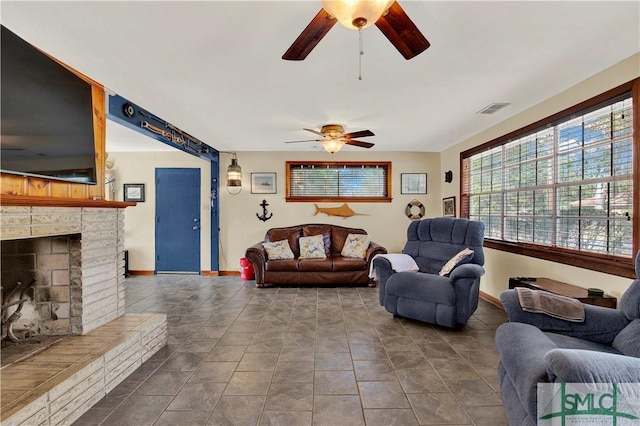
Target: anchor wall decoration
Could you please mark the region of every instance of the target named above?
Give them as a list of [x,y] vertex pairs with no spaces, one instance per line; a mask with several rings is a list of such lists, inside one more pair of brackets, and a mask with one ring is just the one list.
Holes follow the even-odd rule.
[[270,219],[273,215],[273,213],[269,213],[268,217],[267,214],[267,208],[265,208],[269,205],[266,201],[264,199],[260,205],[263,209],[263,213],[261,217],[257,212],[256,215],[260,221],[265,222]]

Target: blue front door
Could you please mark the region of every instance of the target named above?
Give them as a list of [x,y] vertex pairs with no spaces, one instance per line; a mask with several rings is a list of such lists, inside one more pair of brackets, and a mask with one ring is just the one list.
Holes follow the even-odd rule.
[[155,227],[156,273],[200,273],[200,227],[200,194],[201,172],[199,168],[156,168],[156,210]]

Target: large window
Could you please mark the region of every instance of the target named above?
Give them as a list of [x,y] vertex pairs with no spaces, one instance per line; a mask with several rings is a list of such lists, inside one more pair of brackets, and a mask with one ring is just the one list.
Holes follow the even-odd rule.
[[[462,215],[485,223],[488,246],[560,261],[571,264],[623,275],[632,275],[631,260],[638,246],[634,238],[634,192],[634,153],[633,117],[634,117],[632,92],[628,91],[561,117],[557,117],[535,128],[462,154]],[[624,271],[610,267],[615,264]]]
[[288,161],[287,165],[286,188],[286,201],[350,201],[391,202],[390,188],[391,162],[298,162]]

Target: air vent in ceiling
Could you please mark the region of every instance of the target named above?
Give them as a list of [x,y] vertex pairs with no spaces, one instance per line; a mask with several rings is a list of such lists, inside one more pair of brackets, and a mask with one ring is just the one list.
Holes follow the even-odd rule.
[[509,105],[511,104],[509,103],[493,103],[477,112],[477,114],[485,114],[487,115],[492,114]]

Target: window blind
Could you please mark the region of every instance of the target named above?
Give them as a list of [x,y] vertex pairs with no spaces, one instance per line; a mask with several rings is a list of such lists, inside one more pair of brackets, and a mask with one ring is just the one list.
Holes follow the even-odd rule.
[[633,243],[632,214],[633,170],[632,99],[628,94],[606,104],[552,124],[547,127],[462,159],[462,215],[485,223],[487,237],[511,242],[530,243],[567,249],[626,257],[632,257]]
[[324,162],[320,163],[300,162],[287,162],[287,199],[293,201],[297,199],[307,201],[315,199],[321,200],[368,199],[390,200],[390,181],[389,177],[390,163],[356,163]]

